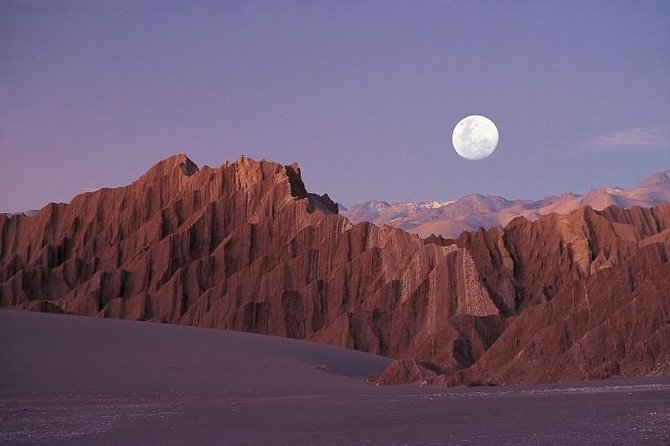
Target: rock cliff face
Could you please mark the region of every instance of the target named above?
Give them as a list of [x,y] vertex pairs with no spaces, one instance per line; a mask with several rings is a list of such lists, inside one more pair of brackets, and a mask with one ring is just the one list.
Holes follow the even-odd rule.
[[432,237],[426,240],[391,227],[362,223],[354,225],[337,213],[337,205],[327,196],[308,194],[297,167],[243,158],[216,168],[199,167],[182,154],[159,163],[129,186],[78,195],[70,204],[51,204],[33,216],[0,214],[0,306],[11,308],[187,324],[307,339],[395,357],[400,360],[373,379],[382,384],[418,381],[450,384],[532,382],[670,372],[670,203],[649,209],[611,207],[599,212],[587,207],[565,215],[552,214],[531,222],[519,217],[505,227],[464,233],[455,240]]
[[667,242],[650,244],[615,267],[609,268],[566,286],[549,302],[528,308],[513,320],[509,327],[475,365],[451,378],[451,383],[491,382],[501,384],[573,380],[600,379],[615,376],[634,376],[650,374],[670,374],[670,246]]
[[480,282],[473,258],[464,248],[424,244],[418,237],[390,227],[378,227],[368,223],[353,225],[337,214],[337,206],[326,196],[307,194],[297,165],[287,166],[244,158],[217,168],[199,168],[183,154],[160,162],[130,186],[78,195],[70,204],[50,204],[33,217],[0,215],[0,304],[5,307],[197,325],[307,339],[398,357],[419,357],[455,369],[471,365],[497,335],[500,325],[499,311]]
[[609,207],[602,211],[596,211],[588,207],[577,210],[565,215],[552,214],[532,222],[522,218],[517,218],[504,228],[495,227],[487,231],[464,232],[455,240],[432,237],[425,241],[445,246],[454,245],[466,249],[473,257],[484,283],[503,312],[508,315],[517,313],[527,306],[551,300],[562,288],[605,269],[615,267],[639,251],[641,245],[663,240],[662,232],[670,228],[670,205],[662,205],[648,209],[636,207],[628,209]]
[[[505,317],[506,328],[474,365],[455,374],[443,374],[432,381],[449,385],[481,383],[504,384],[588,379],[670,373],[670,203],[648,209],[610,207],[602,211],[585,208],[563,215],[552,214],[533,222],[520,218],[513,221],[505,228],[497,227],[463,234],[455,241],[432,237],[425,242],[460,247],[471,253],[487,290]],[[398,379],[397,364],[375,379],[381,383]]]

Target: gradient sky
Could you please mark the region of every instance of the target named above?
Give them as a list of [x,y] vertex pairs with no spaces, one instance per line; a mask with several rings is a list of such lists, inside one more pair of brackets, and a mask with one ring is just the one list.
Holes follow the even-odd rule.
[[[244,155],[300,165],[308,188],[348,205],[369,200],[445,200],[476,192],[516,198],[537,198],[565,191],[584,192],[596,186],[631,186],[649,174],[670,167],[670,2],[666,1],[298,1],[26,1],[0,0],[0,211],[36,209],[51,201],[66,201],[89,188],[128,184],[162,158],[184,151],[198,164],[217,165]],[[468,114],[483,114],[495,121],[501,134],[497,151],[483,162],[460,159],[451,146],[452,126]]]

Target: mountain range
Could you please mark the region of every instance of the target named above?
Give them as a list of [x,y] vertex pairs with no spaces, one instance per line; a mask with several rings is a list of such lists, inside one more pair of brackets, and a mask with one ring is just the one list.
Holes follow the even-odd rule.
[[471,194],[456,200],[443,202],[400,202],[370,201],[342,209],[342,214],[355,223],[363,221],[394,226],[423,237],[433,235],[454,238],[464,231],[477,230],[480,226],[487,229],[497,225],[505,225],[519,215],[531,221],[551,213],[565,214],[575,209],[588,206],[599,211],[613,205],[624,207],[640,206],[647,207],[670,201],[670,170],[666,170],[650,176],[633,188],[623,189],[615,187],[599,188],[582,195],[567,193],[551,196],[538,201],[526,200],[511,200],[498,196],[489,196],[478,194]]
[[397,360],[369,379],[382,384],[422,381],[447,385],[528,383],[670,373],[670,203],[647,208],[610,206],[601,211],[585,206],[565,214],[550,213],[533,221],[519,216],[506,225],[461,233],[456,239],[434,236],[424,239],[398,228],[365,222],[355,224],[340,214],[330,196],[308,193],[297,164],[287,165],[245,158],[213,168],[198,166],[183,154],[162,160],[129,186],[83,193],[67,204],[49,204],[34,215],[0,213],[0,306],[15,309],[182,324],[304,339],[388,356]]

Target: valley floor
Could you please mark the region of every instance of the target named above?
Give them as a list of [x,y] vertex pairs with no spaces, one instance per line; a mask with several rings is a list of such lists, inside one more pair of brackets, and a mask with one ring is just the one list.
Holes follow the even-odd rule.
[[501,445],[632,444],[658,445],[670,443],[670,377],[550,385],[445,389],[410,386],[376,387],[365,382],[368,373],[381,370],[390,360],[377,356],[300,341],[240,333],[159,324],[9,311],[0,311],[0,444],[99,445],[268,444],[360,445],[497,444]]

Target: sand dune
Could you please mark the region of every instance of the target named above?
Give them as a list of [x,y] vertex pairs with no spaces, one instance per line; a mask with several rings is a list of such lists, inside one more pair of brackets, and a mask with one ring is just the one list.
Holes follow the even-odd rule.
[[167,394],[171,395],[224,393],[257,395],[303,393],[365,385],[366,375],[387,366],[389,359],[357,351],[303,341],[246,333],[159,324],[49,314],[0,311],[0,338],[12,341],[5,344],[0,353],[4,377],[0,382],[0,392],[4,395],[38,395],[64,391],[120,393],[132,392],[141,395]]

